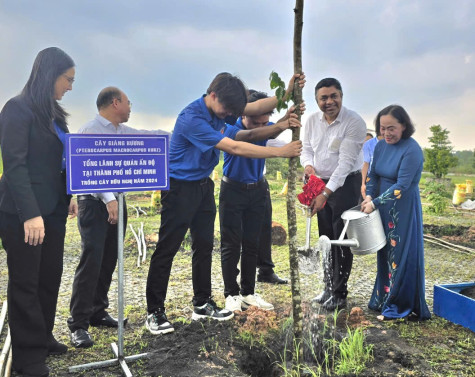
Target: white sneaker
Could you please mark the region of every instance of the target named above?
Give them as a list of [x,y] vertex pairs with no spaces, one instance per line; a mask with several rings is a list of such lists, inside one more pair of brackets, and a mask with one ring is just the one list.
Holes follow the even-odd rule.
[[256,294],[252,294],[245,296],[241,296],[242,308],[246,309],[250,306],[255,306],[262,309],[267,310],[273,310],[274,306],[270,303],[266,302],[260,295]]
[[225,304],[225,309],[230,311],[232,312],[237,311],[241,311],[242,309],[242,304],[240,295],[232,296],[230,295],[226,297]]

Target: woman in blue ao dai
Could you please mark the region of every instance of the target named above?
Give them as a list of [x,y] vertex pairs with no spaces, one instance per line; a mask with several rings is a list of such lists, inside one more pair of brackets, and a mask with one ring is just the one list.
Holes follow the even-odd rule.
[[370,309],[381,312],[379,319],[396,319],[415,315],[419,320],[429,319],[431,315],[425,300],[425,285],[423,231],[421,201],[419,191],[419,183],[423,166],[423,154],[419,144],[410,136],[416,131],[407,113],[401,106],[391,105],[380,111],[375,120],[376,128],[384,138],[375,147],[373,161],[366,185],[366,197],[361,206],[362,211],[370,213],[377,208],[380,212],[387,241],[386,246],[377,253],[377,275],[372,295],[368,305]]

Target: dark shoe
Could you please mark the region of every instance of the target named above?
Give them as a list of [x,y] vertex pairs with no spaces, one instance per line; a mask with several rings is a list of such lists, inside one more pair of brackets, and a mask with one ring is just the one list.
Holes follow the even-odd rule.
[[271,274],[267,275],[262,275],[258,274],[257,279],[258,282],[261,282],[273,284],[287,284],[289,280],[281,278],[276,274],[274,273]]
[[44,364],[37,364],[33,365],[30,365],[20,369],[13,368],[15,371],[23,377],[48,377],[49,375],[49,368]]
[[66,345],[59,342],[55,339],[53,337],[53,340],[48,343],[48,355],[61,355],[66,353],[68,349],[68,347]]
[[160,309],[148,315],[145,325],[148,330],[154,335],[166,334],[174,331],[172,324],[168,321],[164,308],[160,308]]
[[311,301],[315,303],[322,304],[326,302],[327,300],[331,298],[331,292],[326,290],[325,290],[322,292],[311,300]]
[[329,311],[333,311],[338,308],[339,310],[347,305],[347,303],[346,299],[341,298],[337,298],[333,296],[326,301],[322,304],[322,306],[325,310]]
[[201,320],[199,319],[209,318],[220,321],[224,321],[232,319],[234,317],[234,313],[226,309],[222,309],[218,308],[215,302],[211,298],[208,302],[201,306],[194,306],[194,310],[192,314],[192,320]]
[[[90,325],[94,327],[108,327],[117,328],[118,326],[118,319],[114,318],[108,314],[102,318],[98,320],[96,320],[90,319]],[[126,317],[124,320],[124,327],[127,323],[128,319]]]
[[86,330],[82,329],[78,329],[75,331],[70,333],[71,342],[74,347],[79,348],[87,348],[92,347],[94,343],[90,335]]

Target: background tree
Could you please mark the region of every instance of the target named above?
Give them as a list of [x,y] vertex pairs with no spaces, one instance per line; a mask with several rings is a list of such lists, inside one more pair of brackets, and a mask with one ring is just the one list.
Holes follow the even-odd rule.
[[449,169],[449,174],[451,173],[460,175],[471,174],[475,174],[475,156],[474,151],[470,150],[464,150],[462,151],[456,151],[452,154],[458,159],[457,166],[453,167]]
[[424,169],[432,173],[437,178],[442,178],[447,174],[450,167],[455,167],[459,160],[453,155],[451,143],[448,137],[450,132],[446,129],[444,129],[439,125],[434,125],[430,127],[432,135],[429,139],[431,146],[430,148],[425,148],[425,155],[426,159]]

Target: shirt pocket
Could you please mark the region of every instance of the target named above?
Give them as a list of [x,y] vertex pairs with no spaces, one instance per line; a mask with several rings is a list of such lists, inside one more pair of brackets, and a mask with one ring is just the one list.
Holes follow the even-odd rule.
[[340,148],[341,142],[342,144],[343,138],[341,137],[334,137],[329,140],[328,149],[328,151],[331,153],[338,153]]

